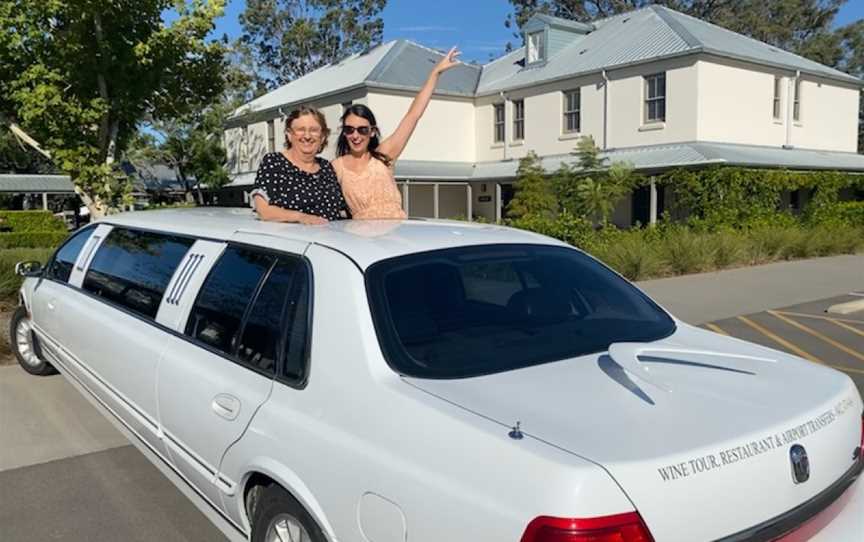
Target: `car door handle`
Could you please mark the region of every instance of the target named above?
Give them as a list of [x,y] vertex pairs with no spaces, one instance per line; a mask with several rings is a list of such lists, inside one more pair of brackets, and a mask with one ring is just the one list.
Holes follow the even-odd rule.
[[236,419],[240,411],[241,404],[239,399],[228,394],[219,394],[213,398],[211,405],[212,410],[218,415],[228,420],[232,420]]

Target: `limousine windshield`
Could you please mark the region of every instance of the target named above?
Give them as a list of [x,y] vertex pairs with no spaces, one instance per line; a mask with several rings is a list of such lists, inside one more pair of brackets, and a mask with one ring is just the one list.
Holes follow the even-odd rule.
[[495,373],[604,351],[614,342],[647,342],[663,338],[675,332],[674,321],[645,295],[598,262],[576,250],[557,247],[526,245],[482,245],[426,252],[382,261],[369,268],[366,280],[376,330],[388,363],[401,374],[427,378],[462,378]]

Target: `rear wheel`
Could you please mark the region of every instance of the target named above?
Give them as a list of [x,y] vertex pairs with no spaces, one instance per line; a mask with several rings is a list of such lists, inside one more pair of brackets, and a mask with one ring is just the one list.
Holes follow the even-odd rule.
[[289,494],[282,488],[274,484],[265,489],[256,507],[252,525],[252,542],[326,542],[321,530],[308,512]]
[[14,313],[10,322],[10,345],[21,367],[29,373],[39,376],[43,376],[56,373],[54,367],[42,358],[37,339],[32,328],[32,323],[24,306],[19,306]]

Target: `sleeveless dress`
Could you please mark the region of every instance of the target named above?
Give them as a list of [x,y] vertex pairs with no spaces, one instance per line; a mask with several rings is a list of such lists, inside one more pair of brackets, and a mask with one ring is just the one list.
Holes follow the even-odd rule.
[[407,216],[402,207],[401,193],[396,184],[393,170],[378,159],[371,158],[362,172],[356,173],[344,166],[343,159],[339,157],[332,161],[346,201],[354,219],[403,219]]

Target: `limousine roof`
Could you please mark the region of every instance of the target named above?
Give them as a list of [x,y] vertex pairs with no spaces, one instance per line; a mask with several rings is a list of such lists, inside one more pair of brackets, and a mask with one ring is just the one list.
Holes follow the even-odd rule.
[[337,221],[321,226],[266,222],[258,220],[249,208],[201,208],[129,212],[106,217],[100,222],[121,226],[169,232],[216,240],[229,240],[239,233],[251,233],[317,244],[338,250],[352,259],[363,269],[380,260],[412,253],[461,246],[510,243],[552,244],[565,245],[558,241],[530,232],[494,225],[444,220],[410,219],[399,221],[369,221],[351,220]]

